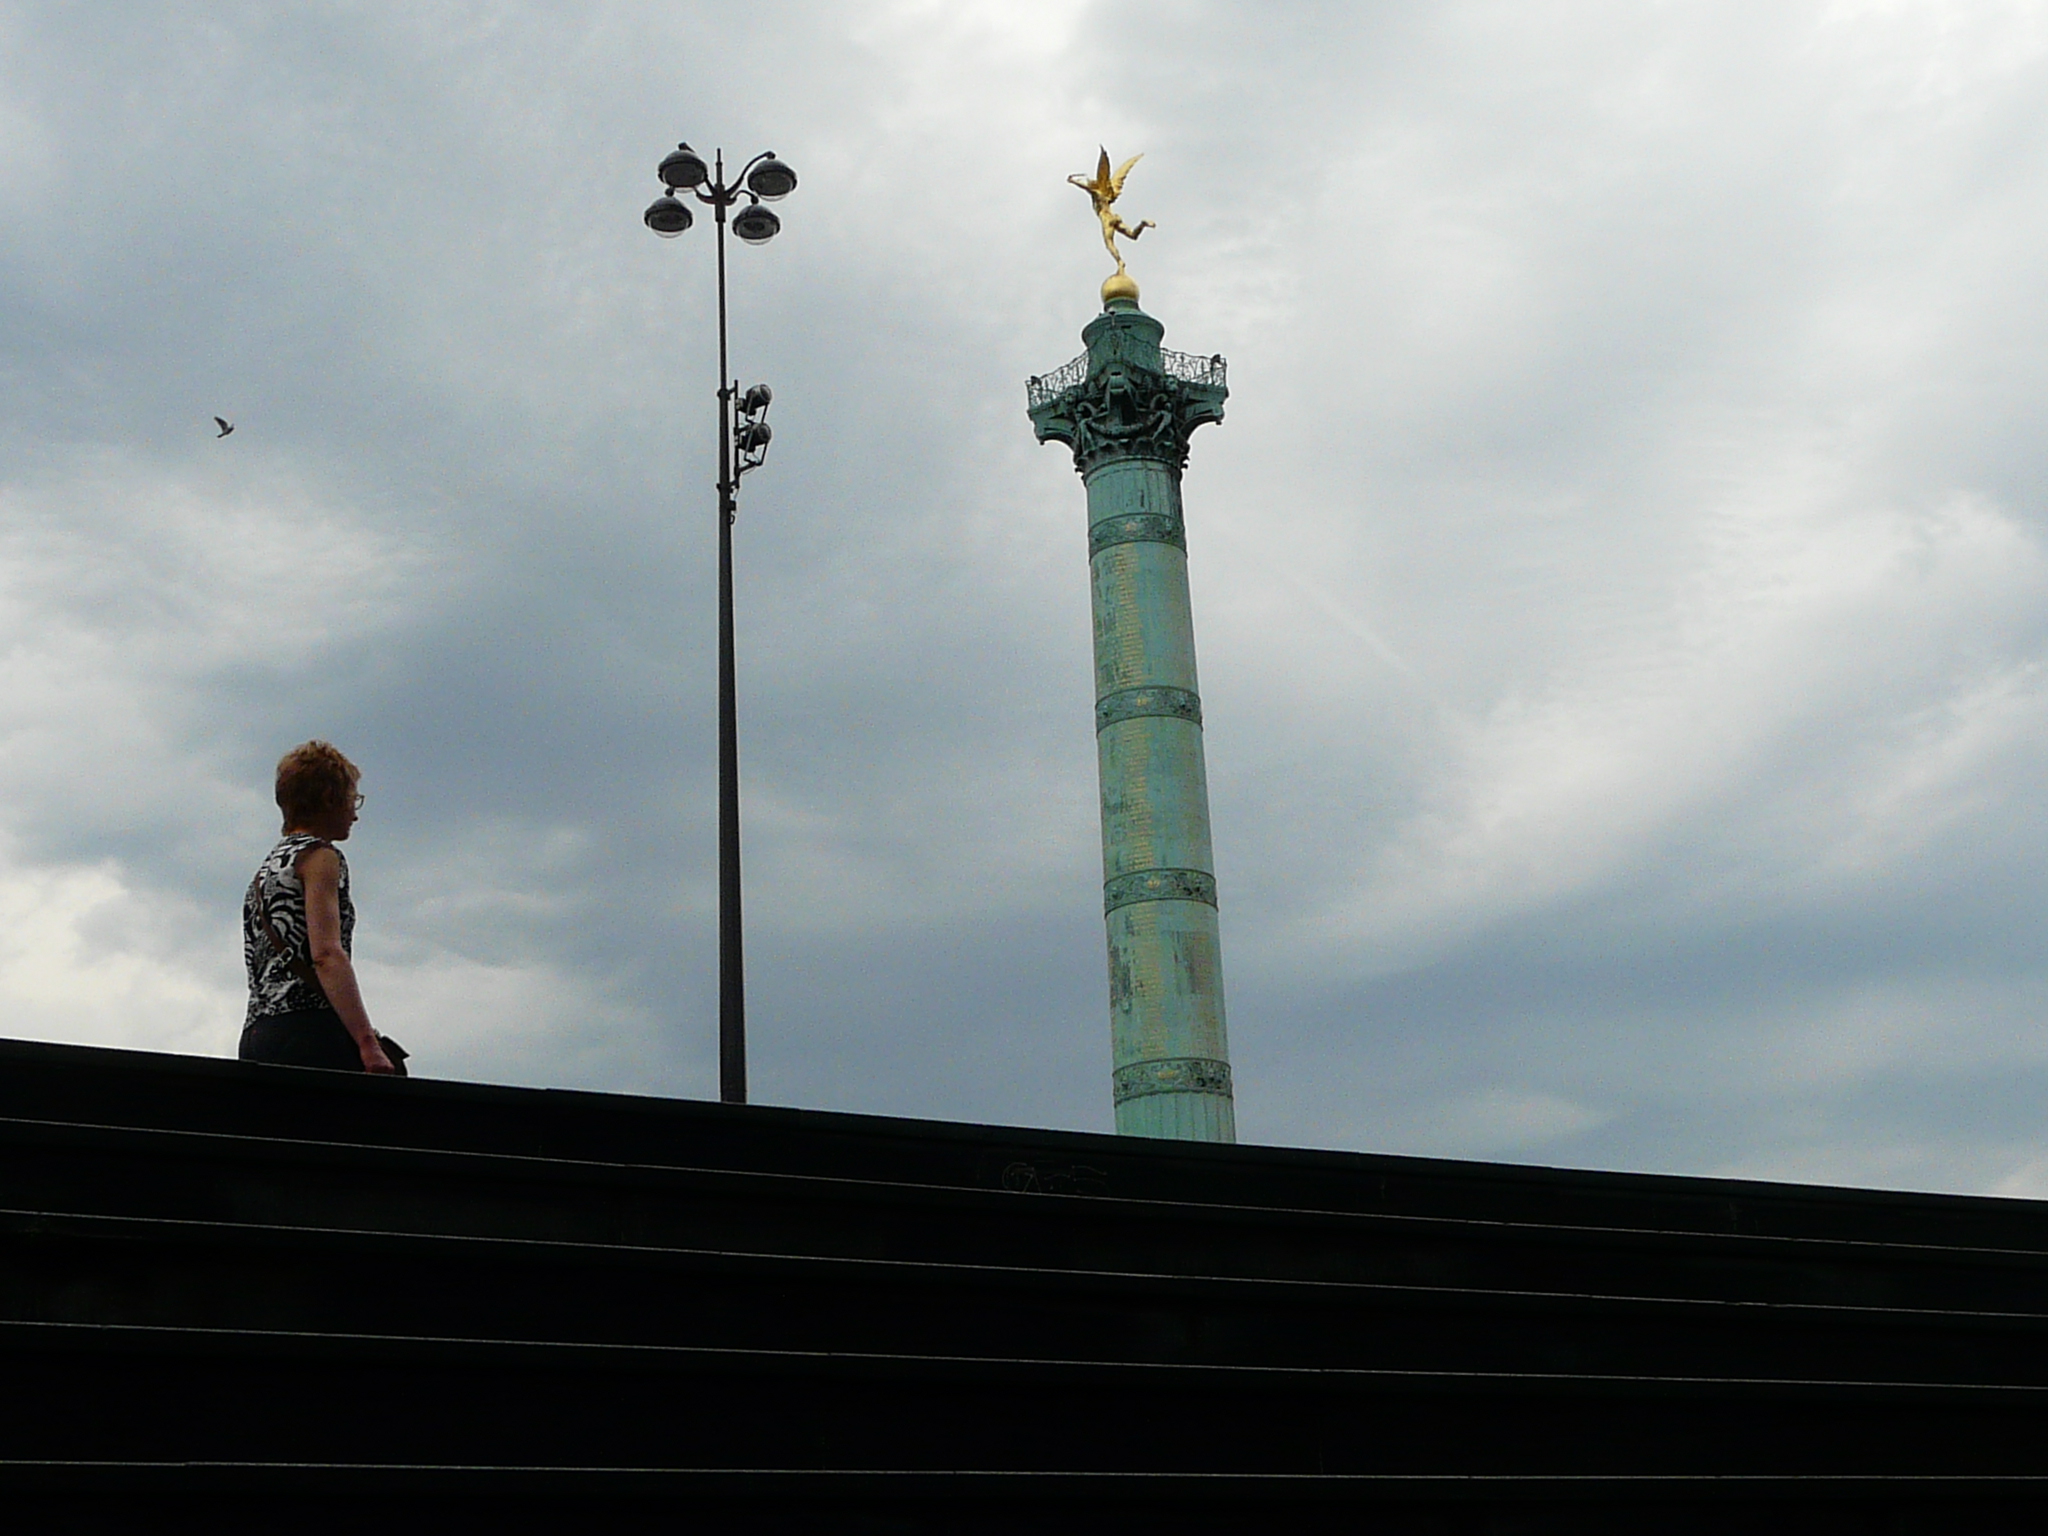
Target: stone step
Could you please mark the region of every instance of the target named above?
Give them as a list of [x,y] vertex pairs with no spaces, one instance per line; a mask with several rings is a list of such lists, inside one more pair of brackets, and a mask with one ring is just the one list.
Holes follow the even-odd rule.
[[140,1215],[350,1230],[406,1231],[608,1244],[1201,1275],[1797,1303],[1992,1311],[2048,1310],[2048,1252],[1948,1245],[1622,1228],[1072,1196],[794,1175],[29,1121],[0,1119],[0,1185],[10,1204],[59,1213]]
[[33,1121],[194,1131],[296,1141],[459,1151],[992,1191],[1078,1193],[1210,1210],[1240,1207],[1528,1225],[1840,1241],[2048,1253],[2048,1206],[2041,1202],[1547,1168],[1253,1146],[1213,1146],[1091,1134],[411,1079],[399,1081],[187,1057],[0,1040],[0,1116]]
[[1682,1531],[1800,1524],[1819,1529],[2038,1530],[2048,1485],[2034,1470],[2048,1422],[2048,1209],[2037,1203],[1222,1146],[311,1072],[0,1041],[0,1500],[28,1524],[81,1529],[356,1530],[369,1520],[452,1518],[502,1529],[833,1531]]
[[2036,1470],[2048,1416],[2048,1387],[1484,1372],[1302,1370],[779,1351],[536,1344],[485,1339],[315,1335],[249,1329],[211,1330],[0,1325],[10,1389],[0,1401],[0,1439],[13,1459],[107,1458],[584,1466],[989,1471],[1562,1475],[2025,1474]]
[[0,1495],[10,1512],[39,1530],[356,1533],[371,1521],[452,1522],[510,1536],[568,1530],[746,1532],[759,1536],[813,1536],[824,1531],[870,1536],[1045,1536],[1117,1536],[1166,1531],[1204,1536],[1276,1530],[1295,1536],[1354,1536],[1358,1531],[1423,1536],[1721,1536],[1732,1530],[2035,1533],[2048,1506],[2048,1476],[1687,1476],[1294,1475],[762,1470],[758,1469],[381,1465],[128,1460],[0,1461]]
[[483,1334],[508,1339],[1063,1358],[1165,1363],[1647,1373],[2048,1384],[2048,1316],[2039,1313],[1821,1306],[968,1264],[33,1212],[0,1212],[0,1316],[27,1321],[231,1328],[244,1325],[327,1333]]

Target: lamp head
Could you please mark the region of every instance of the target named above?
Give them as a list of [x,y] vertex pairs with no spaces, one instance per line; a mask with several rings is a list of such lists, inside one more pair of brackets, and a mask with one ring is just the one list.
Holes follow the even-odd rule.
[[673,196],[665,194],[650,205],[643,216],[645,224],[658,235],[664,238],[675,238],[691,227],[693,216],[689,207]]
[[771,388],[764,384],[757,384],[746,391],[740,402],[740,409],[744,414],[753,415],[767,409],[772,402],[773,396]]
[[732,218],[732,228],[735,235],[746,243],[761,244],[771,239],[780,231],[780,219],[770,210],[756,203],[743,209]]
[[703,183],[709,175],[708,165],[686,144],[679,144],[677,150],[666,156],[660,164],[657,173],[663,184],[671,190],[693,188]]
[[797,177],[793,170],[770,154],[753,168],[747,176],[747,185],[750,191],[762,199],[770,201],[781,200],[797,187]]
[[736,446],[743,452],[753,453],[765,450],[772,438],[772,429],[766,421],[747,421],[737,428],[735,435]]

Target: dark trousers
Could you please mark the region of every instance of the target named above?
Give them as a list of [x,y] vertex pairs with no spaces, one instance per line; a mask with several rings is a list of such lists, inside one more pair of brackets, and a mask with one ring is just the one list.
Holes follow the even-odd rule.
[[335,1011],[330,1008],[312,1008],[255,1018],[247,1023],[241,1036],[238,1054],[240,1060],[344,1071],[363,1072],[360,1050]]

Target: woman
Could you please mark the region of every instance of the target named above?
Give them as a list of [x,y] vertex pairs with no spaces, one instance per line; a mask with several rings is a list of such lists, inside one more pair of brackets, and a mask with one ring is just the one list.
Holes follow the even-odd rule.
[[238,1054],[242,1060],[375,1073],[394,1073],[395,1067],[368,1018],[352,966],[351,943],[355,919],[347,865],[335,844],[348,838],[364,798],[356,791],[361,771],[332,745],[315,739],[288,752],[278,764],[275,797],[283,816],[282,837],[260,866],[246,896],[243,917],[245,961],[250,985],[250,1004]]

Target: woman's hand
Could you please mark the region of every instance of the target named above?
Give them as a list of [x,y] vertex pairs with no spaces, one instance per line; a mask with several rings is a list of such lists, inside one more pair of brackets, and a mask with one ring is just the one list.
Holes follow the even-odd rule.
[[397,1069],[382,1047],[380,1040],[373,1034],[370,1039],[358,1047],[365,1072],[379,1074],[395,1074]]

